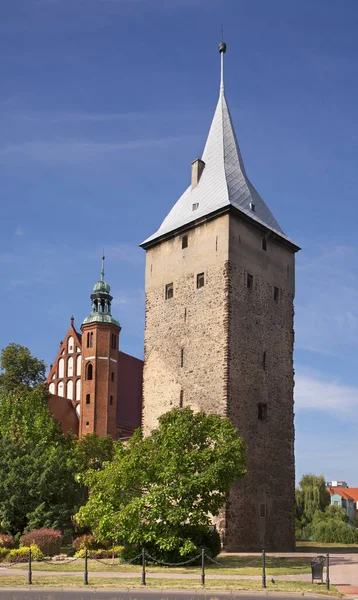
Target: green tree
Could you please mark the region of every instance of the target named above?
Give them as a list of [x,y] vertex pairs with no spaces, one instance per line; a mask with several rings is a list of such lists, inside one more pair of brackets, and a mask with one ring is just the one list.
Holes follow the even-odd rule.
[[4,391],[12,391],[21,386],[33,387],[38,384],[45,382],[45,376],[46,366],[44,361],[38,359],[31,354],[28,348],[15,343],[11,343],[1,351],[0,360],[0,370],[3,371],[0,375],[0,389]]
[[182,556],[190,554],[195,548],[194,538],[198,531],[207,528],[211,521],[210,515],[216,516],[228,497],[229,490],[235,481],[246,474],[246,446],[229,420],[218,416],[195,413],[189,408],[174,410],[161,416],[158,428],[144,439],[138,430],[127,445],[116,442],[114,460],[105,464],[102,471],[89,470],[83,478],[91,492],[88,502],[78,512],[76,519],[81,526],[89,526],[100,539],[115,541],[121,539],[138,548],[143,544],[159,551],[176,552]]
[[324,512],[320,511],[316,511],[312,523],[312,536],[314,541],[328,543],[356,543],[358,540],[358,535],[356,529],[347,523],[348,517],[345,510],[339,506],[329,505]]
[[311,474],[305,474],[302,478],[299,484],[299,488],[296,492],[296,516],[300,521],[303,526],[311,523],[316,512],[317,511],[324,511],[326,507],[330,504],[330,495],[326,488],[324,477]]

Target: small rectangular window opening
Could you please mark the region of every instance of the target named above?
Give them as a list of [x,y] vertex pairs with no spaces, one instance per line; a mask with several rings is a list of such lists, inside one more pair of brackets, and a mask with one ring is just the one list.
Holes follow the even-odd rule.
[[267,404],[265,403],[259,403],[258,406],[258,420],[262,421],[266,421],[267,419]]
[[250,204],[250,208],[252,212],[255,212],[256,210],[255,204],[251,202]]
[[86,404],[90,404],[90,394],[87,394],[86,397]]
[[114,382],[114,372],[112,372],[111,375],[111,381]]
[[173,294],[174,292],[173,287],[173,283],[170,283],[165,286],[165,299],[167,300],[173,298]]
[[89,422],[86,422],[86,426],[88,429],[89,425]]
[[181,352],[181,367],[183,367],[184,361],[184,350],[182,347]]
[[248,289],[252,289],[253,287],[253,276],[249,273],[247,273],[247,287]]
[[183,406],[184,392],[182,389],[180,392],[179,407],[182,408]]
[[114,396],[110,395],[109,402],[110,405],[113,405],[113,397]]
[[279,288],[275,286],[274,289],[274,299],[277,303],[279,300]]
[[197,275],[197,287],[198,289],[204,287],[205,282],[204,273],[201,273]]
[[184,311],[184,322],[186,322],[187,316],[187,308],[185,308]]
[[87,335],[87,348],[89,348],[93,347],[93,332],[88,332]]
[[193,212],[195,209],[196,211],[199,206],[199,203],[194,203],[192,204],[192,208]]
[[260,518],[266,518],[266,504],[262,503],[261,505],[260,503]]
[[266,238],[263,238],[262,241],[262,250],[267,251],[267,243]]
[[188,236],[186,235],[185,234],[182,238],[182,249],[184,249],[188,247]]

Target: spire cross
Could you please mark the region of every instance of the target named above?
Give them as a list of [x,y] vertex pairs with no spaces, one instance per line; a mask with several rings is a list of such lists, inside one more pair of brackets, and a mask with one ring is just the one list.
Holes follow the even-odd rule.
[[102,258],[102,262],[101,275],[101,281],[104,281],[104,263],[105,257],[103,252]]
[[219,52],[221,56],[221,71],[220,88],[220,92],[223,93],[224,91],[224,55],[226,51],[226,43],[222,41],[219,45]]

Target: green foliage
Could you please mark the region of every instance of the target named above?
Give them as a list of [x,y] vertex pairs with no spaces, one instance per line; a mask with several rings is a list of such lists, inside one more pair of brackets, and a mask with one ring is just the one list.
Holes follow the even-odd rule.
[[296,517],[301,525],[301,528],[312,522],[314,516],[317,511],[324,511],[326,507],[330,504],[330,496],[325,485],[325,480],[323,476],[319,476],[308,474],[303,476],[296,491]]
[[32,356],[28,348],[11,342],[7,347],[3,349],[0,355],[0,369],[3,371],[0,375],[0,389],[6,392],[13,391],[20,387],[33,387],[40,383],[44,383],[46,366],[44,361],[38,359]]
[[68,542],[73,536],[73,516],[88,498],[88,488],[75,478],[90,468],[97,470],[107,461],[112,459],[114,451],[112,439],[108,437],[100,438],[94,434],[86,436],[80,440],[62,434],[59,426],[48,407],[49,396],[47,386],[43,384],[45,368],[44,362],[33,357],[28,349],[15,344],[11,344],[1,352],[1,365],[4,371],[0,376],[0,529],[17,536],[41,527],[60,529]]
[[212,515],[216,516],[227,499],[229,491],[234,481],[246,474],[246,446],[229,420],[217,416],[194,412],[189,408],[170,411],[159,419],[159,428],[143,439],[138,430],[126,446],[117,441],[113,461],[105,464],[102,471],[89,470],[83,478],[91,493],[87,504],[81,508],[75,518],[80,525],[90,527],[99,540],[124,540],[132,547],[152,546],[157,552],[176,553],[181,557],[187,556],[196,551],[197,547],[193,538],[188,537],[188,530],[208,528]]
[[[88,558],[97,559],[105,559],[114,558],[123,559],[124,551],[125,550],[124,546],[116,545],[109,549],[101,548],[88,550],[88,555],[87,553]],[[86,549],[82,548],[75,553],[74,558],[85,558]]]
[[352,544],[358,542],[358,531],[347,523],[348,517],[344,509],[338,506],[329,505],[324,512],[318,510],[315,514],[312,523],[312,536],[314,541],[328,543],[343,543]]
[[41,551],[37,545],[32,544],[29,546],[21,546],[20,548],[11,550],[10,551],[7,557],[7,561],[12,563],[19,562],[27,562],[29,559],[29,551],[31,547],[32,560],[37,561],[41,561],[44,557]]

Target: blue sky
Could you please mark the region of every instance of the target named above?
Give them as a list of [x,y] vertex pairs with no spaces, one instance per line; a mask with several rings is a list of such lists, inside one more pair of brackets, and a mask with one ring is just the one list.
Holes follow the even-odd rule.
[[0,348],[13,341],[29,346],[33,353],[51,363],[74,313],[77,327],[90,310],[89,293],[99,275],[102,246],[106,255],[106,276],[115,297],[114,313],[122,323],[121,346],[127,352],[142,356],[144,316],[144,253],[137,244],[153,233],[188,184],[191,161],[201,154],[218,96],[220,28],[223,22],[228,50],[226,57],[226,93],[248,174],[286,233],[304,248],[297,257],[295,376],[297,476],[309,471],[323,474],[329,479],[346,479],[351,486],[358,486],[357,468],[358,340],[357,142],[358,48],[356,40],[358,5],[357,0],[2,0],[0,26],[0,157],[1,205],[0,272],[3,305]]

